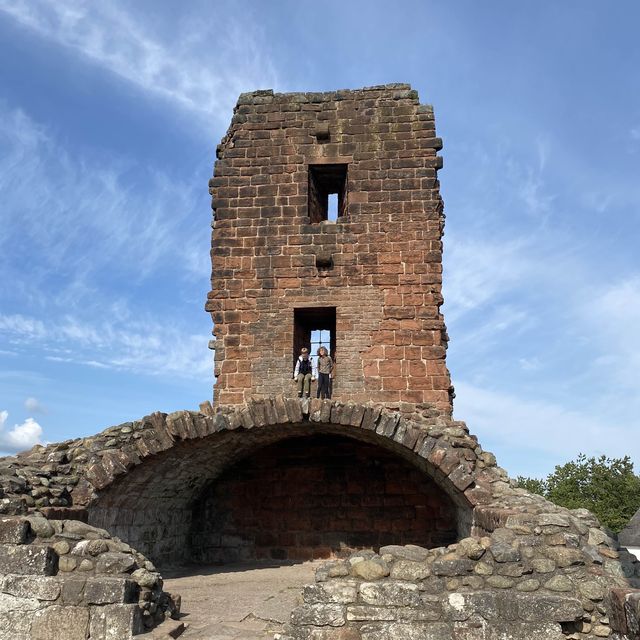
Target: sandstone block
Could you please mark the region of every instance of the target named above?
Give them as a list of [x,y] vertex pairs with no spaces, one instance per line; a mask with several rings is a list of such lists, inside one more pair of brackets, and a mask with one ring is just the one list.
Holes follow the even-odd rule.
[[137,604],[116,604],[96,607],[91,607],[91,615],[89,629],[91,638],[99,638],[102,640],[129,640],[134,636],[143,632],[142,618],[140,609]]
[[303,590],[304,601],[309,604],[326,603],[333,603],[344,604],[356,602],[358,590],[355,581],[333,580],[325,583],[305,586]]
[[606,593],[604,588],[599,583],[594,580],[589,580],[578,583],[578,589],[581,595],[588,599],[596,602],[604,599]]
[[546,558],[536,558],[531,561],[531,565],[534,570],[538,573],[544,574],[553,572],[556,568],[556,564],[554,560]]
[[408,545],[404,546],[400,545],[388,545],[380,548],[379,553],[381,555],[389,554],[394,556],[396,558],[418,562],[424,561],[429,556],[429,549],[415,545]]
[[516,584],[516,590],[523,592],[532,592],[538,590],[540,587],[540,581],[536,579],[528,579],[520,582]]
[[458,576],[465,575],[472,572],[474,569],[474,563],[470,560],[466,558],[460,558],[454,554],[447,554],[433,561],[432,568],[434,575],[443,576]]
[[86,640],[88,634],[89,616],[89,608],[79,607],[54,605],[38,611],[34,615],[31,627],[31,640],[50,640],[57,638],[68,640]]
[[486,582],[489,586],[500,589],[508,589],[514,586],[515,582],[511,579],[503,576],[497,575],[492,575],[487,578]]
[[360,629],[362,640],[379,640],[383,638],[386,640],[444,640],[452,637],[452,630],[451,626],[445,623],[427,623],[423,624],[409,623],[380,623],[376,624],[369,624],[363,625]]
[[26,544],[30,527],[29,522],[25,519],[13,517],[15,518],[0,518],[0,544],[8,543],[11,544]]
[[62,603],[68,605],[77,605],[83,603],[84,597],[84,590],[86,582],[86,578],[73,576],[65,576],[61,581],[61,595]]
[[35,598],[39,600],[50,601],[56,600],[59,596],[61,591],[60,581],[56,577],[11,575],[7,575],[0,579],[0,591],[21,598]]
[[352,575],[369,581],[374,580],[378,580],[389,575],[390,573],[390,569],[384,561],[362,560],[362,561],[355,563],[351,568]]
[[547,623],[543,622],[531,624],[527,624],[508,622],[499,622],[490,626],[485,640],[566,640],[566,636],[562,632],[560,625],[553,623]]
[[567,592],[572,591],[574,586],[572,580],[566,576],[562,575],[556,575],[546,582],[544,584],[544,588],[552,591]]
[[27,519],[30,525],[31,529],[35,535],[41,538],[47,538],[51,537],[54,533],[54,528],[49,520],[43,517],[37,516],[27,516],[26,520]]
[[31,545],[10,545],[4,544],[0,546],[0,574],[48,575],[54,575],[57,569],[58,557],[53,548]]
[[138,591],[138,585],[132,580],[120,578],[97,577],[87,579],[84,591],[84,600],[89,604],[101,605],[105,604],[124,603],[131,603],[137,601]]
[[576,549],[561,547],[547,547],[544,551],[545,555],[556,563],[557,567],[564,568],[572,566],[585,564],[585,559],[582,553]]
[[580,601],[576,598],[553,595],[531,594],[517,596],[518,616],[523,620],[531,622],[536,622],[542,620],[552,620],[556,622],[569,622],[581,618],[583,611]]
[[359,595],[362,602],[372,605],[385,606],[417,606],[421,603],[420,594],[417,585],[407,582],[378,582],[374,583],[366,582],[360,585],[359,590]]
[[118,552],[107,552],[98,556],[96,563],[96,570],[100,573],[114,574],[121,573],[126,573],[132,570],[135,566],[135,560],[133,556],[129,554]]
[[342,605],[334,604],[313,604],[309,605],[304,605],[293,610],[291,616],[292,624],[303,625],[331,626],[335,627],[344,626],[346,619],[346,614],[345,609]]
[[426,563],[420,562],[414,562],[406,560],[399,560],[392,564],[390,576],[396,580],[418,581],[428,578],[431,574],[431,569]]

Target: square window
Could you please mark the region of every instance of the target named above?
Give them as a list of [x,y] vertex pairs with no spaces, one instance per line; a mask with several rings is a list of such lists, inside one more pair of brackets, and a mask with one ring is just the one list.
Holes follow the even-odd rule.
[[317,356],[317,351],[320,346],[325,346],[335,362],[336,340],[336,307],[311,307],[294,309],[294,329],[293,362],[294,366],[302,348],[306,346],[314,360]]
[[309,165],[308,213],[311,223],[318,223],[326,220],[333,221],[346,214],[347,196],[347,164],[321,164],[317,165]]

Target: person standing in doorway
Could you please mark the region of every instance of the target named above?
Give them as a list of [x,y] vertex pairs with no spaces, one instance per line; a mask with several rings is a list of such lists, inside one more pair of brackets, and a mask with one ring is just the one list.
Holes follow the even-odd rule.
[[318,380],[317,391],[317,398],[331,398],[331,378],[334,366],[332,358],[329,356],[328,351],[324,346],[319,347],[317,354],[318,356],[316,371]]
[[297,383],[298,393],[298,397],[306,397],[310,397],[311,382],[315,379],[313,371],[314,371],[313,360],[309,355],[309,351],[307,348],[303,347],[297,360],[294,371],[293,378]]

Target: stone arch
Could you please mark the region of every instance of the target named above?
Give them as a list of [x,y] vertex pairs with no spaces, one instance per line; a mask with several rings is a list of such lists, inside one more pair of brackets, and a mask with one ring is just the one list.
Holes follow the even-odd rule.
[[335,401],[290,399],[277,397],[250,402],[241,407],[214,410],[204,405],[202,413],[182,412],[168,415],[154,414],[137,423],[119,427],[120,432],[107,434],[121,439],[119,446],[97,454],[85,467],[82,480],[74,492],[73,503],[87,509],[89,522],[110,531],[162,564],[187,560],[187,541],[192,505],[204,489],[235,464],[248,459],[260,449],[278,442],[322,434],[374,446],[400,459],[429,478],[454,506],[457,537],[465,537],[472,530],[474,506],[491,496],[482,477],[487,468],[475,439],[469,435],[463,424],[450,421],[411,420],[377,405],[344,404]]

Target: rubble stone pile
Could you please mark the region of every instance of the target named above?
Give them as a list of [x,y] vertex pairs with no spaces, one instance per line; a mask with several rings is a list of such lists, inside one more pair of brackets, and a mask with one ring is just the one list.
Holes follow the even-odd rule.
[[0,639],[17,640],[28,638],[35,640],[82,640],[86,638],[121,640],[143,632],[179,613],[180,599],[163,592],[162,579],[152,563],[124,542],[112,537],[105,531],[76,520],[51,520],[34,511],[27,516],[0,517]]
[[[540,500],[537,513],[531,510],[506,516],[504,524],[486,536],[465,538],[447,547],[428,549],[412,545],[383,547],[377,552],[356,552],[347,559],[328,562],[317,571],[315,584],[304,589],[304,604],[293,612],[291,624],[281,640],[308,640],[312,638],[357,640],[421,638],[434,639],[461,638],[549,640],[615,637],[637,637],[637,594],[629,601],[620,596],[640,577],[640,564],[600,528],[594,517],[585,510],[566,511]],[[621,610],[626,605],[631,615],[627,618]]]

